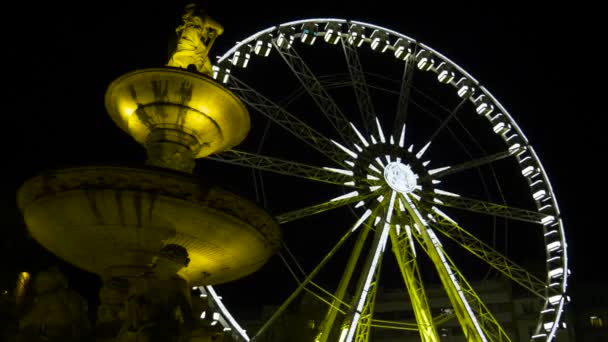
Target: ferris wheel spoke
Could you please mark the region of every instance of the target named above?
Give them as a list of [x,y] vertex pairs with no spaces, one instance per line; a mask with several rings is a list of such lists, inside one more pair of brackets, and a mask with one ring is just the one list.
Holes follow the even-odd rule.
[[361,316],[357,325],[354,341],[359,342],[366,342],[370,340],[371,325],[373,321],[373,317],[375,302],[378,290],[381,271],[381,267],[382,255],[381,255],[377,266],[374,272],[373,279],[367,291],[367,297],[361,311]]
[[[415,107],[425,114],[437,121],[440,125],[443,120],[441,116],[435,113],[425,106],[412,99],[411,98],[408,102]],[[444,127],[443,129],[447,130],[451,136],[455,139],[458,144],[466,150],[464,146],[460,140],[457,139],[461,138],[449,127]],[[452,112],[448,109],[442,107],[448,114]],[[411,88],[415,89],[414,87]]]
[[[346,74],[331,74],[329,75],[325,75],[318,78],[323,88],[327,90],[337,88],[343,87],[351,83],[345,79],[348,77]],[[294,101],[305,93],[306,93],[306,89],[302,86],[300,86],[284,98],[281,102],[281,105],[288,106]]]
[[374,192],[359,194],[358,190],[351,192],[333,199],[326,202],[280,214],[275,217],[278,223],[282,224],[306,217],[330,210],[339,208],[344,206],[350,204],[362,201],[378,196],[378,194]]
[[436,330],[427,296],[423,286],[417,262],[410,229],[410,225],[404,225],[402,230],[394,226],[390,230],[390,236],[393,253],[395,257],[406,287],[414,313],[422,342],[432,342],[441,340]]
[[463,98],[456,107],[450,111],[449,115],[443,120],[439,126],[433,133],[429,139],[426,145],[430,145],[435,137],[445,128],[450,121],[457,113],[460,109],[468,100],[467,98]]
[[[541,224],[549,220],[554,220],[553,216],[541,213],[537,211],[528,210],[469,198],[458,196],[459,197],[454,196],[444,195],[436,193],[430,194],[430,196],[434,197],[434,201],[428,201],[429,204],[443,206],[479,213],[521,221]],[[439,210],[433,207],[433,210]]]
[[280,55],[317,105],[317,106],[326,117],[339,135],[345,142],[354,141],[353,135],[349,129],[349,121],[323,86],[305,62],[297,52],[293,46],[288,49],[279,48],[273,39],[273,44]]
[[362,117],[364,127],[368,133],[372,132],[371,128],[373,127],[376,116],[372,100],[356,47],[352,44],[347,43],[343,38],[341,42],[345,56],[356,98],[360,113]]
[[408,107],[410,100],[411,86],[413,78],[414,68],[410,57],[405,61],[401,81],[401,86],[400,88],[397,106],[397,111],[395,116],[394,129],[394,134],[396,137],[399,133],[399,131],[406,121],[408,111]]
[[354,232],[367,221],[371,221],[374,216],[370,217],[372,212],[369,208],[356,223],[350,228],[346,232],[310,273],[300,282],[298,287],[291,294],[261,327],[250,340],[255,341],[259,338],[264,335],[267,330],[286,309],[298,296],[331,259],[335,255]]
[[349,186],[352,177],[346,175],[330,171],[320,167],[294,162],[272,157],[264,156],[257,154],[243,151],[233,150],[229,150],[224,152],[207,157],[207,159],[229,164],[241,166],[259,170],[266,171],[296,177],[302,178],[314,181],[345,186]]
[[[410,99],[409,102],[422,112],[437,121],[441,127],[441,123],[445,120],[439,115],[435,113],[425,106],[422,105],[416,101]],[[447,125],[441,129],[446,130],[455,141],[471,159],[473,157],[472,155],[460,139],[462,137],[449,127]],[[464,130],[467,135],[472,140],[479,146],[480,145],[475,138],[470,132],[460,121],[457,116],[452,116],[452,119],[455,119]],[[436,102],[437,101],[429,97],[421,91],[416,89],[415,87],[411,87],[416,93],[423,94],[424,96],[432,101]],[[446,112],[449,116],[452,111],[444,106],[438,104],[441,110]],[[512,150],[513,153],[518,154],[524,150],[525,150],[525,147],[521,147]],[[429,148],[430,142],[428,142],[425,146],[425,148]],[[446,169],[450,167],[440,168],[441,170]]]
[[[509,157],[517,154],[525,150],[525,146],[489,155],[462,163],[451,166],[440,167],[440,168],[429,170],[429,177],[436,179],[438,179],[448,175],[464,171],[469,169],[474,168],[492,163]],[[425,180],[428,177],[424,177]]]
[[[471,316],[473,320],[473,324],[477,323],[480,327],[483,334],[480,341],[512,341],[502,327],[465,278],[460,271],[446,253],[438,240],[437,241],[436,250],[441,254],[446,266],[450,269],[453,277],[459,285],[457,289],[462,299],[465,309],[472,311]],[[459,309],[455,307],[457,317]]]
[[405,208],[418,227],[418,233],[417,237],[421,246],[431,259],[437,270],[440,279],[456,314],[467,340],[482,341],[510,341],[510,339],[470,285],[445,252],[442,245],[414,203],[406,195],[401,195]]
[[[448,253],[439,240],[450,239],[449,244],[466,257],[482,260],[487,268],[497,270],[534,296],[545,300],[532,340],[552,340],[560,324],[568,271],[565,239],[557,205],[550,185],[540,161],[510,114],[473,76],[441,53],[402,34],[376,25],[345,20],[320,18],[295,21],[268,28],[242,41],[221,57],[214,69],[216,79],[225,81],[235,73],[245,72],[250,56],[267,57],[273,49],[286,64],[286,77],[296,76],[294,91],[274,103],[240,84],[244,104],[254,113],[258,111],[322,154],[324,168],[263,156],[219,155],[229,163],[310,180],[351,187],[345,194],[332,200],[277,216],[277,220],[285,222],[357,203],[356,207],[370,206],[349,233],[360,228],[360,250],[348,260],[356,266],[346,267],[337,292],[331,294],[312,280],[306,280],[306,272],[297,273],[298,285],[326,304],[334,318],[324,320],[322,332],[315,341],[324,342],[338,330],[338,313],[342,313],[350,322],[339,340],[368,340],[370,327],[418,330],[423,341],[441,340],[437,335],[440,324],[455,317],[470,341],[503,341],[509,339],[459,270]],[[495,224],[499,218],[533,223],[542,227],[544,238],[548,276],[543,272],[530,272],[517,265],[454,222],[441,210],[486,219],[489,214]],[[380,241],[386,224],[397,263],[408,292],[416,318],[415,322],[392,322],[365,315],[373,311],[374,296],[380,265],[370,266],[383,258],[384,246]],[[528,184],[538,207],[517,208],[495,203],[486,199],[506,197],[494,168],[516,163],[521,167],[521,175]],[[430,258],[454,308],[433,318],[420,275],[423,260]],[[337,76],[316,74],[318,65],[307,57],[326,57],[317,53],[339,52],[322,46],[312,51],[299,50],[301,46],[311,46],[319,37],[330,45],[341,42],[347,69]],[[467,198],[435,188],[450,175],[479,178],[484,196]],[[429,161],[442,157],[420,158],[430,154],[430,144],[451,143],[455,153],[463,153],[463,158],[428,167]],[[385,76],[395,69],[383,63],[394,59],[382,57],[382,65],[368,64],[364,51],[354,48],[364,44],[375,51],[394,55],[400,74],[395,78]],[[397,107],[389,122],[382,124],[388,129],[384,138],[379,121],[373,123],[381,104],[376,95],[386,99],[393,98]],[[405,144],[405,126],[410,131],[418,119],[432,124],[429,131],[414,151],[413,139]],[[282,108],[305,108],[296,106],[303,100],[312,103],[314,114],[322,114],[322,127],[316,126],[311,115],[295,117]],[[340,94],[353,86],[357,108],[363,119],[360,124],[346,109],[353,108],[354,103],[342,107]],[[393,179],[404,179],[389,172],[402,164],[415,176],[402,187]],[[508,151],[499,153],[480,135],[485,131],[492,141],[503,140]],[[396,197],[393,221],[381,217],[392,194]],[[264,63],[272,69],[273,58],[259,58],[253,65]],[[347,305],[344,298],[353,285],[357,288]],[[363,198],[362,194],[375,192],[376,198]],[[407,189],[395,195],[392,188]],[[272,318],[257,336],[276,318]],[[464,117],[465,110],[473,116]],[[560,287],[563,292],[551,292]]]
[[454,220],[443,214],[432,213],[433,219],[429,222],[437,231],[454,241],[469,252],[535,295],[546,300],[546,282],[535,276],[522,267],[516,264],[505,256],[491,247],[457,224]]
[[231,85],[229,88],[244,102],[302,141],[315,149],[327,157],[340,165],[344,165],[343,158],[343,153],[327,138],[309,126],[292,114],[248,85],[231,75]]
[[[313,284],[313,288],[306,287],[303,289],[321,302],[327,305],[341,314],[345,314],[349,307],[348,303],[340,302],[336,305],[335,302],[335,298],[329,292],[329,296],[325,289],[318,285],[313,282],[310,283]],[[317,291],[322,292],[317,294]],[[344,304],[345,308],[342,307]]]
[[[391,218],[393,214],[395,201],[397,195],[397,191],[391,191],[390,198],[386,207],[382,206],[386,211],[383,227],[376,230],[373,242],[364,264],[362,273],[355,292],[353,298],[350,315],[347,319],[349,321],[345,330],[346,337],[345,341],[348,342],[352,341],[358,329],[359,322],[364,314],[366,309],[369,304],[368,297],[371,291],[375,291],[375,286],[372,287],[372,284],[376,278],[378,268],[389,236]],[[375,222],[379,222],[377,219]]]
[[337,296],[318,284],[313,281],[311,281],[312,286],[316,288],[326,296],[332,300],[329,300],[325,301],[328,305],[339,312],[343,314],[345,314],[344,310],[346,310],[350,309],[350,305],[341,298],[337,297]]
[[337,310],[333,307],[336,307],[340,301],[344,300],[345,295],[352,278],[355,268],[359,261],[361,254],[370,231],[371,231],[371,224],[377,215],[378,210],[382,207],[379,203],[372,209],[368,209],[360,219],[360,220],[368,220],[361,231],[357,240],[351,251],[349,258],[341,277],[337,288],[335,292],[335,297],[336,299],[333,304],[328,310],[320,326],[319,332],[315,339],[318,342],[326,342],[331,332],[337,315]]
[[412,331],[418,331],[419,329],[417,323],[413,323],[396,321],[384,320],[376,319],[372,319],[371,324],[372,327],[377,328]]

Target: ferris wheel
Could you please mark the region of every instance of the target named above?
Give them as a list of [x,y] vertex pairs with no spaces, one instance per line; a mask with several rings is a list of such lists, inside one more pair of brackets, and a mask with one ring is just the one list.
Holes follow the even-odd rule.
[[[308,233],[323,241],[315,248],[323,251],[313,268],[304,273],[286,300],[251,339],[260,339],[301,292],[315,290],[328,307],[316,329],[315,341],[367,341],[378,326],[396,326],[404,322],[378,321],[373,306],[384,278],[397,276],[410,301],[414,325],[422,341],[441,341],[441,322],[429,303],[431,299],[426,290],[433,279],[442,287],[449,301],[451,318],[457,321],[467,341],[516,341],[476,291],[472,281],[490,273],[508,280],[516,288],[540,300],[535,328],[529,334],[530,341],[552,341],[564,323],[563,311],[568,300],[566,293],[569,272],[566,240],[556,198],[538,155],[511,115],[479,81],[438,51],[408,36],[373,24],[341,19],[308,19],[276,25],[245,38],[220,57],[213,69],[213,78],[223,83],[247,105],[252,116],[252,135],[241,147],[212,156],[207,159],[281,176],[282,185],[272,188],[283,201],[274,207],[283,211],[275,216],[284,229],[288,246],[299,242],[289,240],[292,223],[328,216],[339,209],[346,213],[341,219],[327,222],[323,233]],[[349,247],[335,288],[324,288],[316,278],[345,246]],[[290,179],[300,185],[299,191],[288,186]],[[391,269],[380,265],[392,258]],[[239,326],[242,338],[250,340]]]

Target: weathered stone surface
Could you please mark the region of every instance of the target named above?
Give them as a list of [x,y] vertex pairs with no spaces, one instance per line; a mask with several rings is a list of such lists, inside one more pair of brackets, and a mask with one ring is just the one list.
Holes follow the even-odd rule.
[[32,341],[79,341],[90,333],[90,323],[87,318],[87,304],[83,297],[67,287],[67,281],[56,267],[36,274],[33,284],[34,295],[32,307],[20,318],[17,341],[27,342]]
[[187,249],[191,262],[178,272],[193,285],[213,284],[237,279],[253,272],[263,265],[280,245],[280,230],[273,218],[251,202],[214,186],[208,185],[193,177],[177,173],[143,168],[107,167],[83,167],[48,172],[27,181],[18,192],[18,202],[31,235],[50,251],[81,268],[103,276],[117,267],[149,265],[158,251],[167,244],[177,244]]

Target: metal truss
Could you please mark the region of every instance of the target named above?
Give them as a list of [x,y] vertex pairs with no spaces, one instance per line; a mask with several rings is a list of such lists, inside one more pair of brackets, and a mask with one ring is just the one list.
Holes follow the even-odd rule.
[[235,77],[230,77],[231,82],[229,87],[240,99],[251,107],[267,117],[305,143],[312,147],[338,164],[343,165],[344,152],[338,149],[331,141],[277,104],[265,97],[257,91]]
[[540,212],[517,208],[469,198],[444,195],[435,193],[429,194],[439,201],[427,201],[428,203],[470,211],[485,214],[507,218],[522,221],[534,223],[540,223],[547,215]]
[[250,340],[255,341],[266,333],[267,330],[286,309],[298,296],[312,280],[333,257],[350,237],[355,229],[349,228],[341,238],[309,274],[300,282],[298,287],[291,294],[261,327]]
[[456,315],[452,312],[445,312],[433,318],[433,324],[437,327],[454,318],[455,316]]
[[361,315],[353,341],[358,342],[368,342],[370,339],[371,326],[373,319],[373,315],[381,270],[381,264],[380,259],[377,267],[376,267],[373,280],[369,286],[366,300],[362,310],[361,311]]
[[[351,253],[335,293],[336,299],[342,301],[344,298],[349,285],[368,236],[371,229],[370,225],[364,224],[357,240],[351,251]],[[318,342],[326,342],[330,336],[336,317],[337,311],[334,307],[338,305],[335,301],[334,304],[328,310],[321,324],[321,327],[315,341]],[[377,212],[381,206],[377,205],[373,210],[367,223],[371,223]]]
[[545,282],[530,273],[497,251],[492,248],[458,225],[444,217],[433,213],[433,219],[429,222],[436,230],[459,244],[465,249],[485,262],[489,265],[531,292],[544,300],[546,296],[545,292],[547,287]]
[[371,134],[376,116],[372,100],[369,91],[362,66],[358,54],[357,49],[354,45],[346,43],[344,39],[341,39],[341,42],[349,71],[357,102],[362,119],[363,125],[369,135]]
[[444,170],[432,173],[430,177],[437,179],[455,173],[487,164],[503,159],[513,155],[525,149],[525,146],[517,149],[505,151],[490,155],[466,162],[452,166]]
[[397,106],[397,111],[395,117],[394,126],[393,128],[395,137],[396,135],[397,137],[402,126],[406,120],[411,89],[412,89],[411,85],[413,77],[413,64],[412,66],[409,58],[404,64],[404,68],[402,76],[401,85]]
[[[447,255],[441,246],[437,246],[436,248],[446,261],[449,266],[449,270],[456,279],[459,286],[458,292],[463,295],[466,301],[466,307],[463,300],[458,300],[460,303],[453,306],[467,340],[474,341],[511,341],[504,330],[479,297],[452,261]],[[475,313],[464,319],[468,322],[464,323],[461,317],[469,307]],[[479,323],[482,333],[475,328],[475,323]],[[445,287],[449,297],[452,289]],[[423,247],[428,254],[430,248]],[[422,245],[425,242],[420,241]]]
[[258,154],[235,150],[229,150],[218,154],[210,155],[207,159],[250,168],[265,171],[327,183],[345,186],[345,182],[352,181],[352,177],[342,174],[326,170],[320,167],[313,166],[272,157],[264,156]]
[[[362,268],[362,271],[354,293],[350,315],[345,319],[349,322],[345,341],[349,342],[359,338],[358,333],[366,334],[358,328],[362,317],[365,313],[364,309],[369,308],[369,304],[373,302],[375,294],[380,265],[382,260],[390,229],[390,223],[396,198],[396,191],[391,191],[390,199],[388,201],[388,208],[383,205],[386,198],[382,199],[379,207],[386,209],[384,221],[381,228],[375,229],[375,234]],[[375,220],[375,224],[380,222]]]
[[370,326],[377,328],[390,329],[399,330],[414,331],[418,331],[418,323],[403,322],[384,320],[374,319],[372,318]]
[[[316,298],[320,301],[324,303],[338,312],[342,314],[346,314],[346,313],[350,308],[349,304],[340,301],[336,301],[336,298],[329,292],[320,286],[315,283],[311,282],[309,283],[313,285],[313,287],[304,286],[304,290]],[[343,309],[342,306],[346,306]]]
[[461,287],[461,291],[465,296],[472,309],[476,314],[482,329],[490,341],[504,342],[511,341],[511,340],[502,327],[470,285],[466,280],[462,274],[457,268],[453,262],[445,252],[442,247],[440,247],[452,270],[457,277]]
[[[346,79],[346,74],[332,74],[319,77],[319,81],[325,90],[343,87],[346,85],[351,85],[352,81]],[[285,97],[281,102],[285,106],[289,105],[303,94],[307,92],[303,86],[298,88],[294,91]]]
[[[332,293],[328,291],[324,288],[311,280],[303,287],[304,290],[320,301],[332,307],[340,313],[345,314],[345,311],[341,307],[342,305],[346,307],[345,310],[350,309],[349,304],[335,297]],[[287,260],[283,254],[284,253],[279,252],[278,255],[282,260],[296,282],[300,285],[301,281],[299,277],[289,265]],[[303,274],[305,274],[303,270],[298,266],[296,261],[297,266]],[[307,284],[311,284],[310,288]]]
[[349,121],[339,108],[335,102],[321,84],[314,74],[293,47],[286,49],[282,49],[277,46],[273,39],[273,44],[280,55],[307,91],[319,108],[323,113],[344,142],[350,142],[355,141],[355,137],[349,127]]
[[405,226],[400,238],[397,234],[394,225],[389,232],[393,251],[407,289],[416,320],[422,342],[436,342],[441,341],[437,333],[428,301],[421,278],[411,242],[408,238],[412,235],[405,232]]
[[431,259],[437,270],[438,274],[462,328],[466,339],[470,341],[511,341],[503,329],[464,277],[445,252],[441,244],[418,210],[407,196],[402,196],[406,209],[419,227],[419,236],[414,234],[422,247]]
[[[387,205],[389,190],[375,191],[379,204],[374,200],[366,201],[365,205],[372,205],[344,235],[311,273],[296,276],[298,287],[277,310],[251,340],[262,340],[267,328],[302,291],[307,291],[330,306],[316,342],[338,341],[336,334],[342,327],[339,342],[368,341],[373,327],[413,331],[419,331],[422,341],[439,341],[438,330],[442,324],[456,317],[467,341],[511,341],[447,253],[437,235],[445,235],[484,262],[546,302],[532,340],[552,340],[559,324],[565,299],[563,293],[554,290],[559,286],[565,292],[567,267],[552,269],[553,260],[567,263],[561,222],[546,225],[551,217],[539,212],[442,193],[425,193],[423,204],[415,200],[422,192],[396,195],[408,204],[394,207],[395,191]],[[543,190],[553,198],[542,208],[557,207],[548,179],[534,152],[512,118],[489,92],[460,67],[439,53],[400,34],[372,24],[351,22],[339,19],[312,19],[295,21],[261,31],[241,42],[220,58],[220,62],[236,62],[234,55],[248,44],[262,42],[267,49],[269,33],[287,34],[290,41],[286,46],[270,40],[275,49],[302,85],[279,106],[235,78],[231,77],[232,89],[250,108],[259,112],[343,168],[331,170],[274,158],[232,151],[215,158],[220,161],[330,184],[347,185],[357,191],[326,202],[279,215],[275,218],[282,223],[361,201],[371,195],[359,195],[369,186],[384,182],[350,178],[352,162],[344,160],[348,152],[333,144],[340,136],[345,144],[357,141],[355,134],[349,129],[352,113],[342,112],[330,95],[333,87],[352,86],[365,129],[371,134],[375,115],[372,96],[376,91],[370,75],[364,73],[355,47],[342,41],[346,35],[359,32],[353,26],[347,34],[339,26],[354,24],[365,30],[380,30],[394,38],[408,40],[412,57],[405,58],[398,91],[388,91],[398,97],[394,120],[394,139],[404,127],[413,105],[437,121],[438,125],[430,137],[428,145],[441,134],[448,133],[458,139],[451,127],[453,122],[462,125],[458,112],[467,101],[473,101],[477,112],[490,120],[490,131],[503,138],[510,147],[507,151],[479,157],[470,155],[466,162],[432,170],[417,180],[419,184],[461,172],[476,171],[495,166],[494,162],[518,156],[524,178],[529,169],[521,162],[524,151],[530,153],[539,190],[532,189],[538,198]],[[438,209],[446,207],[543,225],[549,271],[548,282],[538,278],[471,234]],[[393,250],[416,315],[416,322],[396,322],[372,318],[381,262],[389,236]],[[305,62],[290,43],[294,39],[311,44],[309,24],[326,24],[325,32],[315,29],[314,33],[334,43],[340,38],[351,79],[343,81],[316,76],[311,70],[316,64]],[[449,80],[438,80],[455,88],[461,96],[464,86],[475,87],[478,98],[474,100],[468,95],[462,98],[457,106],[448,108],[411,84],[419,69],[439,75],[444,69],[452,73]],[[336,293],[332,294],[314,282],[313,278],[357,229],[361,233],[354,247]],[[433,263],[453,309],[432,317],[418,268],[417,251]],[[294,104],[305,91],[320,109],[311,114],[321,111],[338,133],[323,134],[305,124],[302,120],[282,108],[287,104]],[[497,121],[486,111],[493,107],[504,116]],[[410,225],[407,234],[399,234],[395,224]],[[510,125],[515,134],[507,136],[498,124]],[[344,302],[349,286],[356,287],[351,301]],[[345,315],[344,325],[336,327],[337,313]],[[434,60],[425,65],[420,49]],[[449,115],[435,115],[433,107],[445,111]],[[385,218],[378,211],[388,208]],[[390,212],[399,217],[391,221]],[[417,104],[416,98],[427,99]],[[367,239],[372,231],[373,241]],[[395,51],[395,44],[387,48]],[[465,146],[456,139],[466,153]],[[365,38],[366,46],[372,40]]]
[[450,111],[449,115],[444,119],[438,127],[433,133],[429,139],[428,145],[429,144],[430,144],[439,133],[445,128],[452,118],[456,115],[459,110],[468,100],[468,98],[463,98],[459,103],[458,105],[454,107],[454,109]]
[[302,208],[278,215],[274,218],[278,221],[277,222],[281,224],[296,220],[305,217],[313,215],[326,211],[334,209],[353,203],[371,198],[378,195],[375,193],[366,193],[364,194],[348,198],[336,200],[332,200],[322,203],[308,207]]
[[333,301],[333,303],[331,302],[327,304],[333,307],[339,312],[343,314],[347,313],[343,310],[347,310],[350,309],[350,304],[346,302],[342,299],[333,294],[313,281],[309,282],[321,292]]

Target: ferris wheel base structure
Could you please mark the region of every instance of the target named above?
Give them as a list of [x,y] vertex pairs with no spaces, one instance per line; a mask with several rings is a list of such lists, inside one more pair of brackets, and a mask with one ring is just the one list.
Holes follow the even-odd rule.
[[[366,242],[365,222],[375,232],[369,254],[353,250],[337,289],[318,289],[328,295],[317,298],[328,304],[327,313],[315,333],[315,341],[369,341],[371,330],[377,328],[373,313],[382,256],[390,249],[385,247],[389,238],[411,302],[416,303],[414,312],[421,341],[441,340],[419,274],[417,254],[431,260],[447,293],[467,341],[510,341],[510,335],[485,305],[440,242],[447,238],[475,258],[541,300],[536,326],[525,333],[533,341],[553,341],[560,330],[566,329],[563,313],[569,298],[566,293],[569,273],[566,241],[560,212],[552,186],[541,162],[526,136],[506,109],[482,84],[456,63],[422,42],[390,29],[369,23],[335,18],[313,18],[282,23],[257,32],[239,41],[216,61],[213,75],[248,104],[254,114],[301,143],[303,149],[312,148],[325,157],[324,166],[316,166],[320,161],[293,153],[295,160],[286,160],[254,151],[231,151],[210,158],[219,162],[319,182],[345,186],[332,199],[279,215],[280,222],[284,223],[348,206],[362,212],[355,224],[335,245],[257,332],[253,339],[262,338],[302,290],[313,292],[318,285],[312,279],[353,231],[357,230],[358,240]],[[490,217],[533,224],[518,231],[533,234],[544,254],[537,261],[546,265],[545,273],[531,272],[510,259],[506,242],[502,252],[484,241],[482,227],[462,227],[470,214],[481,215],[475,225]],[[499,167],[512,172],[519,185],[515,187],[494,170]],[[266,88],[269,82],[294,91],[286,95]],[[483,174],[486,170],[497,190],[490,196]],[[352,281],[352,265],[363,265],[360,279]],[[506,199],[502,189],[513,187],[513,199]],[[344,302],[348,287],[354,288],[350,302]],[[468,171],[477,171],[478,179],[467,178]],[[473,192],[475,181],[486,194]],[[339,74],[341,60],[348,72]],[[458,154],[463,154],[458,162],[450,159]],[[528,239],[518,235],[517,243]],[[263,140],[258,146],[272,145]],[[497,163],[509,159],[510,165]],[[471,154],[469,147],[481,152]],[[468,148],[462,142],[470,139]],[[403,323],[394,321],[394,328]],[[278,153],[269,148],[266,153]]]

